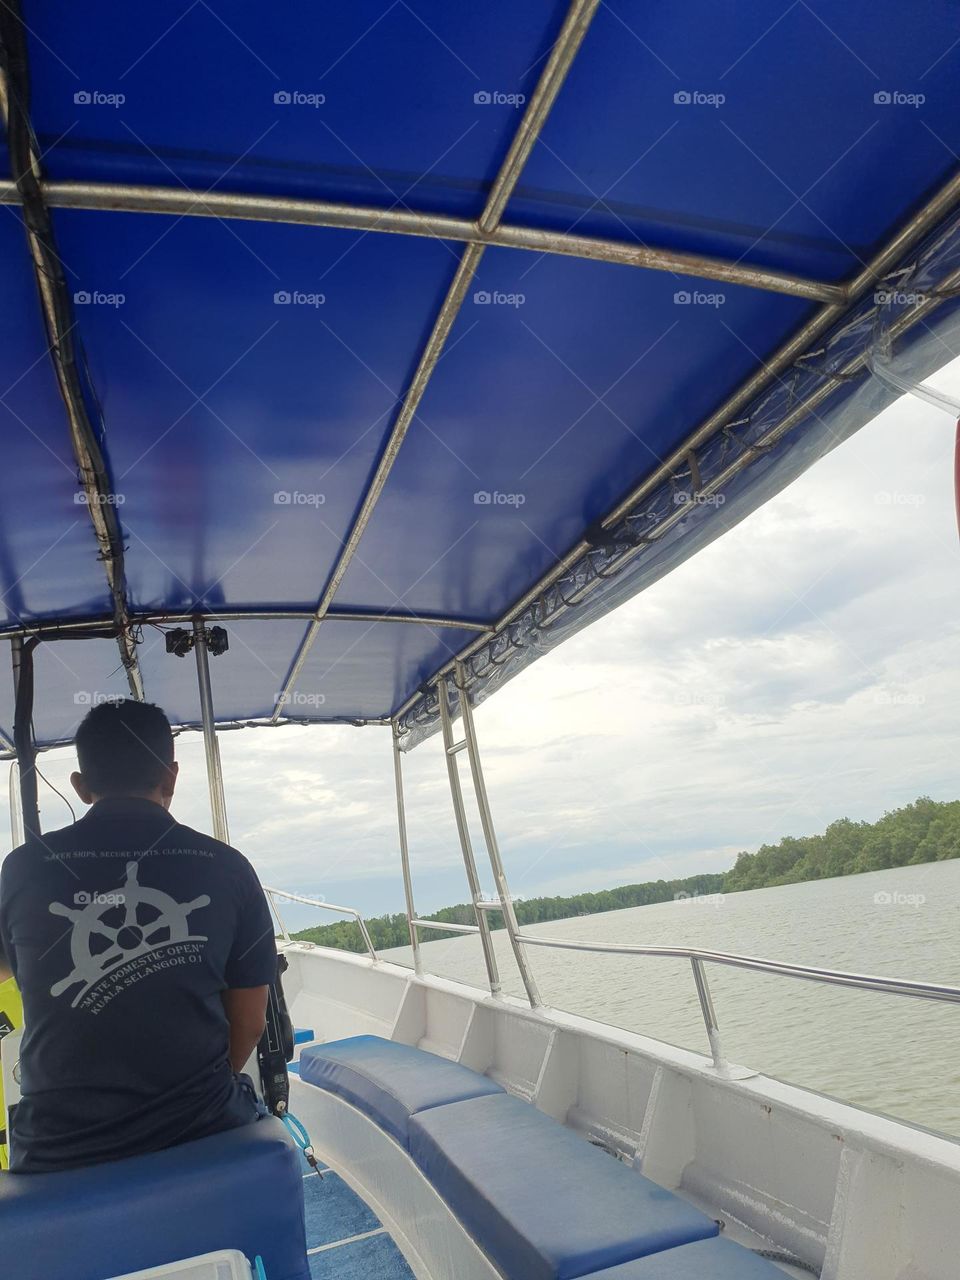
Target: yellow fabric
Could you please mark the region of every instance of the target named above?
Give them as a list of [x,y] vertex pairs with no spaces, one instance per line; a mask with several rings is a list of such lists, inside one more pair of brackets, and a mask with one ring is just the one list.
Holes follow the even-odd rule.
[[[0,982],[0,1039],[11,1030],[19,1029],[23,1024],[23,1011],[20,993],[13,978]],[[7,1114],[3,1094],[2,1078],[0,1078],[0,1128],[5,1136],[7,1124]],[[0,1142],[0,1169],[8,1169],[8,1154],[5,1140]]]

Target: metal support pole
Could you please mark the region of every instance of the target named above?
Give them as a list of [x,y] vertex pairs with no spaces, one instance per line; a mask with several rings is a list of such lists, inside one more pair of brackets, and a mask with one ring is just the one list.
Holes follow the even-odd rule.
[[703,961],[696,957],[691,957],[691,963],[714,1066],[718,1070],[724,1070],[726,1065],[721,1050],[717,1021]]
[[199,695],[203,732],[210,803],[214,834],[217,839],[227,843],[229,839],[219,746],[216,733],[205,630],[202,618],[196,616],[193,620],[194,648],[196,657]]
[[38,640],[14,637],[11,642],[15,704],[13,737],[17,756],[21,820],[25,835],[40,835],[40,823],[36,764],[36,751],[33,735],[34,676],[33,653]]
[[[540,1007],[542,1002],[524,947],[518,938],[519,928],[493,822],[482,769],[472,711],[464,686],[462,666],[457,665],[455,675],[466,744],[483,833],[499,898],[502,915],[528,999],[532,1007]],[[456,768],[455,760],[451,761]]]
[[12,848],[18,847],[25,842],[25,835],[19,783],[19,769],[18,764],[15,760],[10,762],[9,775],[9,800],[11,825]]
[[498,996],[501,991],[500,978],[487,914],[477,905],[482,899],[482,894],[465,811],[462,791],[456,758],[456,745],[453,740],[451,720],[447,697],[447,689],[445,680],[438,685],[440,713],[445,756],[452,799],[467,878],[489,979],[491,994]]
[[401,756],[397,726],[393,724],[392,729],[392,739],[398,827],[401,861],[408,927],[412,952],[414,971],[417,976],[422,975],[422,963],[418,930],[414,922],[416,918],[409,855],[403,788]]

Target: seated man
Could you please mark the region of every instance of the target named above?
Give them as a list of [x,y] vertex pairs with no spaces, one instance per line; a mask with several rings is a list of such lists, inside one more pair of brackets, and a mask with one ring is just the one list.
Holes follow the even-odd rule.
[[11,1170],[26,1173],[64,1169],[154,1151],[254,1121],[260,1112],[251,1085],[240,1073],[263,1030],[268,987],[276,972],[274,933],[268,907],[255,872],[239,851],[176,822],[167,811],[178,779],[171,728],[159,707],[130,701],[100,704],[88,713],[75,735],[79,769],[70,780],[90,812],[69,827],[29,839],[6,858],[0,872],[0,940],[22,994],[25,1030],[21,1050],[21,1097],[12,1122]]

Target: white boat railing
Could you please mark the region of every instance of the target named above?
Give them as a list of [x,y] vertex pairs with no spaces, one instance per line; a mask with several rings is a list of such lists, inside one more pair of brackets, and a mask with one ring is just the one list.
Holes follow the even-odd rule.
[[289,943],[295,941],[288,932],[276,900],[281,899],[314,907],[323,910],[353,918],[358,926],[367,952],[372,960],[377,961],[378,957],[363,916],[357,909],[333,904],[326,901],[266,886],[262,887],[279,926],[284,941]]
[[725,1065],[720,1045],[718,1024],[704,965],[711,963],[762,973],[796,978],[819,983],[895,995],[902,995],[939,1002],[960,1004],[960,988],[949,985],[893,978],[773,961],[762,958],[694,948],[596,942],[540,936],[520,932],[516,939],[526,945],[588,952],[690,959],[702,1014],[715,1067],[722,1070]]

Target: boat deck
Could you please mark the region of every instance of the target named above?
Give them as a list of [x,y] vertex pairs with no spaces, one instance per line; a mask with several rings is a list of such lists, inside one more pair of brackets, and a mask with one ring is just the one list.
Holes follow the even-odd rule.
[[413,1273],[399,1250],[375,1214],[335,1171],[324,1167],[321,1179],[311,1170],[304,1159],[305,1174],[303,1183],[308,1253],[312,1280],[393,1280],[413,1280]]

